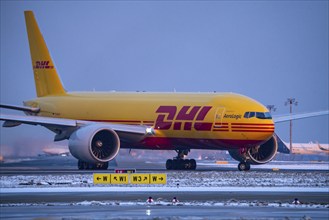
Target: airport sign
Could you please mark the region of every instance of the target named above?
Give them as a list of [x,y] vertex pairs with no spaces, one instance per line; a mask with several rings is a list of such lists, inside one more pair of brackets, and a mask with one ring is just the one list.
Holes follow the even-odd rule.
[[167,180],[167,175],[165,174],[150,174],[150,184],[166,184]]
[[139,174],[135,173],[114,173],[110,174],[108,173],[94,173],[93,176],[93,183],[96,184],[166,184],[167,182],[167,175],[163,173],[157,174],[147,174],[143,173]]
[[130,183],[133,184],[149,184],[150,182],[150,174],[130,174]]
[[111,184],[111,174],[103,173],[94,173],[93,178],[93,183],[96,184]]
[[128,174],[111,174],[111,184],[127,184],[129,183],[128,179],[129,180]]

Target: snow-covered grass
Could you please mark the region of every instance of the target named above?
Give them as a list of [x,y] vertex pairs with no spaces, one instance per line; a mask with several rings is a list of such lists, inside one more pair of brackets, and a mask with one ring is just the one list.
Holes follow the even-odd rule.
[[[75,192],[157,192],[238,192],[242,191],[263,192],[269,191],[274,192],[314,192],[329,193],[329,172],[319,171],[291,171],[287,172],[277,171],[253,171],[247,172],[227,171],[223,172],[213,171],[165,171],[167,175],[167,185],[105,185],[93,184],[93,174],[77,174],[21,175],[4,175],[0,177],[0,193],[23,193],[34,192],[38,193]],[[194,201],[182,202],[176,205],[183,206],[219,206],[230,207],[234,206],[245,207],[285,207],[308,208],[329,208],[329,204],[304,204],[296,205],[287,203],[275,202],[253,201],[241,201],[229,200],[227,201]],[[149,205],[142,201],[80,201],[82,202],[68,203],[13,203],[1,204],[0,207],[23,206],[59,206],[63,205],[84,206],[144,206]],[[169,201],[157,200],[152,206],[169,206],[174,205]]]
[[298,208],[317,208],[321,209],[325,208],[329,208],[328,204],[296,204],[273,202],[264,202],[256,201],[252,202],[248,201],[239,201],[231,200],[224,202],[209,201],[209,202],[192,201],[186,202],[179,202],[176,204],[174,204],[170,201],[164,201],[160,199],[150,204],[145,202],[139,201],[126,202],[124,201],[84,201],[80,202],[60,203],[16,203],[0,204],[0,207],[7,207],[30,206],[88,206],[145,206],[149,207],[156,206],[195,206],[195,207],[199,206],[232,207],[236,206],[237,207],[277,207]]
[[[170,172],[167,172],[167,187],[175,187],[179,186],[180,188],[189,187],[312,187],[329,188],[329,172],[317,171],[293,172],[257,171],[244,172],[228,171],[223,172],[213,171],[183,171],[174,171]],[[0,188],[22,188],[31,187],[38,188],[69,187],[82,187],[109,186],[107,185],[93,185],[93,174],[67,174],[63,175],[55,174],[51,174],[47,175],[4,175],[0,177]],[[121,187],[137,186],[129,184],[130,185],[114,185]],[[144,186],[150,187],[159,185],[138,185],[139,187]]]

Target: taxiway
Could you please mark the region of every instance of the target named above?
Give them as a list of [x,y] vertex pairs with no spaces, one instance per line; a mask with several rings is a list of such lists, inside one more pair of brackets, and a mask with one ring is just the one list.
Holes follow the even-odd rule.
[[[109,170],[100,172],[113,173],[115,168],[136,168],[139,173],[167,173],[167,184],[158,186],[146,185],[94,185],[92,176],[95,171],[80,171],[76,169],[76,161],[70,157],[41,157],[32,159],[16,161],[1,164],[0,215],[1,219],[34,219],[38,218],[47,219],[137,219],[304,219],[326,219],[329,215],[329,183],[328,162],[320,163],[309,162],[308,166],[302,166],[297,163],[273,162],[266,166],[260,167],[254,166],[252,171],[246,172],[238,172],[235,164],[217,165],[213,162],[206,161],[200,162],[196,171],[168,171],[164,169],[164,164],[156,162],[122,161],[112,165]],[[150,195],[156,201],[151,205],[144,203]],[[180,201],[179,205],[172,205],[170,200],[176,196]],[[294,198],[298,198],[301,204],[291,204]]]

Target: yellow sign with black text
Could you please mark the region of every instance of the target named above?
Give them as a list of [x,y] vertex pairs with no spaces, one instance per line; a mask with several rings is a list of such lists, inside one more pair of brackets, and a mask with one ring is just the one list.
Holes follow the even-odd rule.
[[96,184],[148,184],[166,184],[167,182],[167,178],[166,174],[145,174],[141,173],[141,174],[133,173],[129,174],[127,173],[116,173],[112,174],[106,173],[94,173],[93,176],[93,183]]
[[93,178],[93,180],[94,184],[111,184],[111,174],[103,173],[94,173]]
[[111,174],[111,184],[127,184],[129,183],[129,179],[128,174],[123,174],[119,173],[121,174],[117,173],[119,174],[115,173],[117,174]]
[[150,174],[138,174],[134,173],[136,174],[130,174],[130,183],[133,184],[149,184],[150,182]]
[[150,174],[150,184],[166,184],[167,180],[167,178],[166,174]]

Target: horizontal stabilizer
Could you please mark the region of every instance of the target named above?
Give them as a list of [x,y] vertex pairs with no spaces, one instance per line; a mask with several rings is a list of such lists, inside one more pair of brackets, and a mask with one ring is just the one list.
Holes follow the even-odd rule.
[[23,123],[10,121],[6,121],[3,123],[3,127],[7,128],[11,127],[15,127],[20,125]]
[[40,111],[40,109],[38,108],[28,107],[24,106],[10,105],[4,104],[0,104],[0,108],[3,108],[8,109],[21,111],[33,113],[39,113]]

